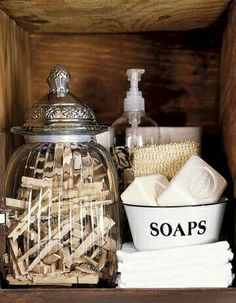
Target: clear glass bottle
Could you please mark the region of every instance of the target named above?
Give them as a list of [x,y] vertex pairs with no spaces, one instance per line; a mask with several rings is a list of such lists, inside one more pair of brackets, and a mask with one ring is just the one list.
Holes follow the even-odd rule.
[[142,97],[142,93],[138,88],[138,83],[141,79],[141,75],[144,73],[144,69],[128,69],[126,73],[130,82],[130,88],[124,101],[124,114],[112,124],[110,132],[111,134],[111,150],[118,172],[120,192],[121,192],[132,182],[133,178],[131,165],[132,155],[132,148],[138,146],[142,146],[159,143],[160,135],[158,126],[156,122],[146,115],[144,98]]
[[48,82],[51,91],[35,104],[26,117],[26,123],[22,126],[12,128],[12,132],[25,136],[26,144],[18,148],[13,155],[9,163],[5,179],[4,201],[5,211],[9,211],[7,226],[8,253],[7,280],[9,284],[26,285],[49,285],[98,284],[101,280],[113,285],[116,278],[116,251],[120,245],[117,179],[115,168],[109,153],[100,145],[95,142],[94,136],[98,133],[105,131],[107,127],[98,125],[93,112],[77,98],[68,92],[70,74],[66,69],[60,66],[55,66],[49,75]]

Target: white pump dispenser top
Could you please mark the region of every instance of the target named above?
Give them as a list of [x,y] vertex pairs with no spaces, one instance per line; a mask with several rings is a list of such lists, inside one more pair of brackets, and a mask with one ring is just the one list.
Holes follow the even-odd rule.
[[127,90],[126,97],[124,100],[124,110],[125,112],[130,111],[145,111],[145,107],[144,98],[142,97],[142,93],[139,89],[138,86],[138,82],[141,81],[141,75],[144,74],[145,70],[143,69],[128,69],[126,73],[130,82],[130,88],[128,92]]

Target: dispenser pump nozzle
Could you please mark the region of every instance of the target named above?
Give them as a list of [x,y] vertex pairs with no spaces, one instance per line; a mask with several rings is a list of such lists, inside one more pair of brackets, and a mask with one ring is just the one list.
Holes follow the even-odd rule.
[[141,81],[141,75],[144,74],[145,70],[143,69],[128,69],[126,73],[127,77],[130,82],[130,87],[129,91],[127,91],[126,97],[124,101],[124,111],[144,111],[145,109],[144,98],[142,97],[142,93],[139,89],[138,86],[138,82]]

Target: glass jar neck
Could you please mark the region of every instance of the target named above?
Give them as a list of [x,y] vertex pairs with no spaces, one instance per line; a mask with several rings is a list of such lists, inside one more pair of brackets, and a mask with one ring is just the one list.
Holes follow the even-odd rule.
[[73,142],[77,143],[81,142],[90,142],[93,140],[95,140],[95,137],[91,135],[31,135],[27,136],[24,136],[26,144],[27,143],[52,143],[65,142],[69,142],[73,143]]

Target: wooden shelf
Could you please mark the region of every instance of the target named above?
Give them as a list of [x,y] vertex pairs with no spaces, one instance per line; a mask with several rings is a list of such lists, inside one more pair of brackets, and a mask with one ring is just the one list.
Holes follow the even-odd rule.
[[206,27],[214,23],[226,8],[230,0],[187,0],[168,1],[164,0],[152,1],[153,0],[141,1],[134,0],[126,1],[122,1],[118,0],[114,1],[105,0],[83,1],[60,1],[24,0],[18,1],[6,0],[0,2],[0,8],[3,10],[21,26],[29,32],[52,33],[98,33],[139,32],[163,30],[187,30]]
[[92,303],[96,302],[101,303],[122,303],[120,302],[129,303],[173,303],[171,302],[180,303],[210,302],[219,303],[225,302],[230,303],[235,303],[236,299],[236,289],[230,288],[232,289],[64,289],[66,288],[58,289],[27,289],[5,290],[0,290],[1,303],[22,303],[20,302],[29,303],[63,303],[67,302],[72,303]]
[[[73,87],[78,87],[77,95],[95,109],[98,119],[109,123],[120,114],[127,83],[123,72],[132,65],[147,68],[147,77],[143,85],[147,101],[147,108],[158,122],[162,118],[161,125],[167,125],[174,120],[179,125],[203,125],[211,161],[217,154],[221,142],[219,138],[222,134],[226,158],[221,157],[217,168],[227,170],[226,160],[234,186],[236,198],[236,148],[235,97],[236,79],[234,70],[236,65],[236,0],[232,3],[227,25],[223,35],[223,43],[220,67],[219,62],[222,29],[214,31],[214,36],[219,42],[212,42],[208,30],[180,33],[151,33],[115,35],[87,35],[83,33],[128,33],[163,30],[168,31],[185,30],[208,27],[219,19],[231,0],[207,0],[111,1],[107,0],[97,1],[57,1],[57,5],[52,1],[36,0],[28,1],[24,0],[16,1],[0,1],[0,179],[0,184],[8,157],[19,143],[18,139],[13,140],[9,132],[10,126],[22,124],[24,114],[34,101],[31,95],[38,97],[46,87],[43,82],[53,64],[60,63],[70,68],[74,76],[79,72],[84,76],[82,81],[78,80]],[[171,302],[182,303],[204,302],[213,303],[236,303],[236,288],[220,289],[107,289],[81,288],[21,288],[19,289],[0,289],[0,303],[66,303],[109,303],[167,303]],[[227,229],[231,242],[236,246],[235,237],[236,231],[235,214],[232,210],[226,220],[232,219],[234,226]],[[0,234],[0,256],[4,251],[4,235]],[[220,83],[220,103],[218,92]],[[64,35],[64,33],[75,33],[72,35]]]

